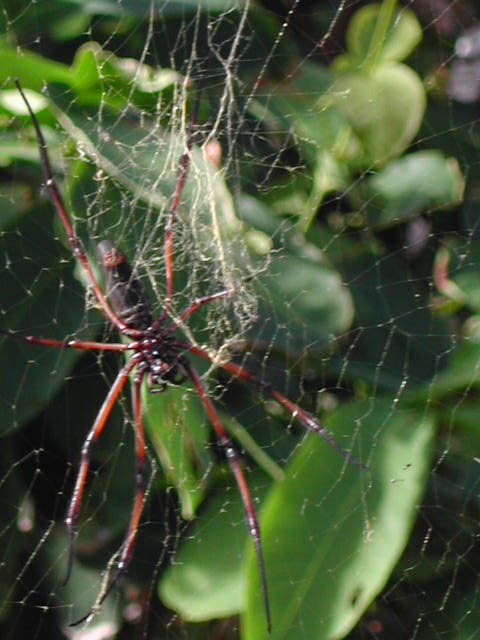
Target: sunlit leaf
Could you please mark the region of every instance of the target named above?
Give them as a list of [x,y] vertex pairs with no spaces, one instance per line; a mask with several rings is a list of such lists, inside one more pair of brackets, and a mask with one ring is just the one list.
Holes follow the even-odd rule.
[[206,492],[208,481],[207,473],[210,462],[208,451],[208,441],[209,433],[204,412],[197,395],[187,394],[183,388],[170,388],[167,393],[151,395],[144,386],[143,402],[145,427],[168,480],[175,488],[179,495],[182,507],[182,517],[188,520],[192,518]]
[[[207,505],[193,522],[171,566],[166,572],[159,585],[159,594],[164,604],[179,613],[184,620],[199,621],[236,614],[244,610],[246,581],[244,557],[246,544],[249,537],[244,518],[242,505],[236,486],[228,486],[208,501]],[[247,480],[250,485],[255,487],[255,504],[259,497],[263,497],[269,486],[267,477],[257,474],[247,474]]]
[[391,63],[382,65],[367,75],[355,72],[346,73],[338,77],[333,86],[337,106],[348,121],[363,146],[364,162],[367,166],[378,167],[384,164],[391,158],[403,152],[412,141],[418,132],[423,118],[426,105],[426,96],[421,80],[413,70],[403,64]]
[[[303,445],[288,466],[285,480],[270,493],[262,511],[261,523],[265,541],[265,561],[271,588],[273,639],[297,638],[299,627],[308,637],[341,638],[350,630],[385,584],[406,544],[425,488],[432,453],[433,421],[425,412],[394,407],[391,401],[378,399],[373,403],[352,403],[341,408],[329,417],[326,425],[340,438],[348,433],[354,444],[353,453],[367,455],[369,459],[369,473],[348,464],[320,439],[313,436]],[[265,629],[265,616],[259,591],[255,560],[252,551],[249,558],[247,609],[242,621],[245,639],[262,637]]]
[[[422,28],[414,12],[408,9],[402,9],[393,18],[387,28],[386,38],[380,38],[380,51],[375,53],[377,64],[387,62],[402,61],[412,52],[422,39]],[[372,53],[371,49],[382,10],[381,4],[369,4],[355,12],[348,26],[346,37],[346,42],[348,51],[359,65],[367,61]]]

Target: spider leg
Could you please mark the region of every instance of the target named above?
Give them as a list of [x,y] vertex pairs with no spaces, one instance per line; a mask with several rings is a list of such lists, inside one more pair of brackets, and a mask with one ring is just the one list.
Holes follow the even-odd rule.
[[233,289],[220,291],[214,294],[204,296],[198,299],[187,307],[180,315],[178,319],[174,321],[166,331],[167,333],[171,333],[200,307],[218,299],[226,298],[233,294],[236,291]]
[[71,349],[91,351],[125,351],[137,348],[137,343],[124,344],[122,343],[105,343],[90,341],[67,340],[65,341],[19,334],[13,331],[4,330],[0,328],[0,335],[4,335],[32,344],[49,347],[53,347],[61,349]]
[[[214,294],[206,295],[197,299],[182,311],[178,319],[174,321],[166,331],[166,333],[171,333],[200,307],[218,299],[227,298],[233,295],[237,292],[236,288],[223,290]],[[249,281],[252,278],[248,277],[243,280],[244,283]]]
[[145,493],[145,441],[143,425],[141,414],[141,386],[144,374],[143,372],[138,372],[132,387],[132,401],[134,417],[135,448],[136,462],[136,484],[135,497],[130,519],[129,525],[125,539],[122,546],[119,560],[111,578],[101,597],[94,607],[83,617],[68,626],[72,627],[77,626],[89,618],[92,613],[101,606],[112,590],[129,563],[138,532],[138,526],[141,514],[144,495]]
[[[292,417],[300,422],[304,427],[320,436],[327,444],[341,455],[350,463],[365,471],[369,468],[360,462],[345,449],[339,445],[329,430],[324,427],[309,413],[294,403],[289,400],[281,393],[259,379],[242,366],[236,364],[232,362],[219,363],[219,367],[236,377],[255,386],[278,402],[290,413]],[[212,359],[206,351],[193,345],[181,343],[177,343],[177,346],[207,361],[212,362]]]
[[253,540],[260,577],[268,632],[270,635],[271,629],[271,618],[266,575],[261,543],[260,531],[250,494],[237,454],[230,441],[195,370],[185,359],[181,362],[192,381],[217,436],[219,443],[225,451],[227,459],[240,493],[243,505],[245,520],[249,533]]
[[123,333],[136,338],[139,334],[138,330],[128,328],[126,324],[112,311],[102,292],[90,266],[80,240],[74,231],[67,214],[65,206],[58,187],[53,177],[49,158],[46,143],[37,120],[19,82],[15,80],[15,84],[27,108],[34,127],[38,143],[45,183],[49,197],[65,230],[72,253],[86,274],[95,295],[98,303],[109,321]]
[[165,226],[164,237],[164,258],[166,277],[166,290],[163,308],[161,314],[153,324],[152,327],[155,331],[162,324],[169,310],[171,302],[173,285],[172,244],[173,234],[173,225],[188,171],[191,151],[193,144],[194,125],[197,117],[200,100],[200,92],[197,92],[186,137],[186,148],[180,158],[177,173],[175,187],[171,197]]
[[90,453],[92,445],[95,443],[103,430],[114,404],[126,382],[131,371],[139,362],[139,354],[134,354],[119,372],[105,399],[103,404],[86,438],[82,448],[80,466],[78,471],[74,489],[65,521],[68,538],[68,558],[66,576],[61,586],[65,586],[70,578],[73,560],[73,548],[76,532],[76,526],[84,487],[90,461]]

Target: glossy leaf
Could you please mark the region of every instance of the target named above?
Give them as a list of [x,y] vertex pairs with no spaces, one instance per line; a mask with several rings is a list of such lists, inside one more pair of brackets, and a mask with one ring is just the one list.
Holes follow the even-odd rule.
[[[148,16],[152,8],[152,2],[149,0],[124,0],[120,6],[115,0],[69,0],[69,3],[81,7],[83,11],[94,15],[99,14],[123,17],[130,15],[137,16]],[[242,3],[238,0],[171,0],[167,3],[163,0],[154,0],[153,5],[155,11],[161,10],[163,15],[178,15],[183,16],[185,12],[196,13],[199,4],[204,11],[215,12],[225,11],[234,8],[238,8]]]
[[[346,348],[342,348],[329,359],[329,371],[341,374],[342,379],[353,380],[360,378],[385,390],[416,389],[427,383],[439,370],[439,354],[447,354],[453,349],[453,343],[449,324],[444,318],[432,313],[430,292],[406,275],[409,271],[408,257],[404,252],[388,253],[376,253],[375,246],[355,240],[352,244],[345,234],[332,249],[331,260],[338,266],[343,280],[348,286],[354,301],[355,317],[354,339]],[[381,376],[377,376],[377,366],[381,362]]]
[[[30,211],[28,216],[22,213],[21,220],[1,235],[2,285],[2,328],[28,335],[33,335],[61,339],[74,335],[79,338],[92,339],[99,328],[94,322],[86,323],[84,305],[84,291],[73,275],[73,260],[65,259],[65,251],[53,234],[52,225],[53,211],[42,206]],[[13,338],[1,336],[0,341],[1,361],[9,363],[9,375],[3,377],[2,390],[0,397],[0,431],[4,433],[19,427],[47,406],[60,387],[66,375],[80,356],[79,352],[39,347],[27,344]],[[53,309],[61,309],[61,323],[52,327],[51,316]]]
[[[165,574],[159,584],[159,595],[164,604],[179,613],[182,619],[197,622],[236,614],[244,610],[246,581],[244,555],[249,536],[245,525],[242,505],[236,486],[228,486],[209,499],[207,506],[198,515],[190,527],[187,534],[170,567]],[[264,495],[270,484],[266,477],[257,473],[253,474],[246,473],[247,481],[252,488],[255,502]]]
[[463,197],[465,182],[457,162],[452,158],[445,158],[440,152],[431,150],[412,153],[391,162],[383,169],[368,179],[362,201],[368,203],[368,222],[373,227],[384,227],[400,223],[418,215],[424,210],[452,207],[460,203]]
[[208,470],[211,463],[208,451],[209,429],[201,403],[195,394],[185,392],[184,388],[169,388],[164,394],[149,394],[144,384],[143,391],[144,421],[145,427],[169,483],[173,485],[178,493],[181,502],[183,519],[189,520],[193,517],[206,492],[208,484]]
[[[353,445],[353,455],[368,456],[369,473],[347,464],[319,438],[311,436],[288,465],[285,481],[274,488],[263,507],[261,521],[265,542],[265,560],[271,587],[273,639],[297,638],[299,627],[308,637],[341,638],[350,630],[385,584],[406,545],[425,487],[432,453],[433,419],[423,411],[409,410],[378,398],[372,403],[352,403],[337,410],[325,423],[341,443],[346,436]],[[248,640],[260,637],[265,633],[265,621],[253,554],[249,554],[247,609],[242,620],[242,637]]]
[[466,340],[459,345],[457,349],[453,350],[447,364],[434,380],[434,384],[426,385],[424,390],[421,393],[429,398],[434,397],[441,398],[446,394],[454,394],[466,388],[477,386],[480,382],[480,344],[476,339]]
[[365,165],[377,167],[383,165],[391,158],[402,153],[414,139],[418,132],[423,119],[426,103],[425,91],[419,76],[404,64],[391,63],[382,65],[374,70],[368,75],[354,72],[346,73],[338,77],[334,84],[332,91],[336,97],[336,104],[351,126],[363,146],[363,161]]
[[[387,62],[399,62],[406,58],[416,47],[422,39],[422,28],[413,11],[403,8],[388,22],[385,37],[378,37],[380,51],[373,52],[378,65]],[[376,36],[375,32],[384,9],[380,4],[369,4],[355,12],[348,26],[346,37],[346,43],[348,51],[358,66],[363,62],[367,62],[372,54],[372,44]]]
[[[302,353],[307,344],[310,353],[322,351],[333,335],[341,334],[349,328],[353,319],[354,309],[350,291],[343,283],[340,275],[325,259],[324,255],[295,232],[290,234],[284,231],[285,244],[283,253],[280,259],[273,258],[257,279],[259,305],[257,322],[253,326],[250,333],[263,344],[269,344],[274,340],[276,348],[293,353]],[[237,201],[237,209],[241,219],[270,236],[275,237],[278,225],[268,209],[256,199],[246,197]]]

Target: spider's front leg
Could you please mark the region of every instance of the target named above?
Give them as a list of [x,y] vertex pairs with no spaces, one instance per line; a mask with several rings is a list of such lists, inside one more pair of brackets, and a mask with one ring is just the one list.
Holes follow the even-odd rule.
[[190,156],[193,146],[194,128],[197,118],[200,102],[200,91],[197,91],[191,114],[190,122],[186,134],[185,149],[179,160],[174,190],[171,195],[164,232],[164,254],[165,276],[165,296],[163,306],[161,313],[151,326],[154,331],[159,329],[170,311],[173,289],[173,261],[172,257],[173,241],[173,227],[181,197],[187,177],[190,160]]
[[58,217],[65,231],[72,254],[85,273],[99,305],[102,311],[112,325],[119,329],[121,333],[134,338],[139,336],[141,332],[137,329],[128,326],[111,308],[101,290],[90,265],[88,261],[80,239],[76,234],[68,215],[58,186],[53,176],[46,143],[35,115],[18,80],[14,80],[15,84],[26,106],[35,130],[45,184],[50,199],[55,208]]

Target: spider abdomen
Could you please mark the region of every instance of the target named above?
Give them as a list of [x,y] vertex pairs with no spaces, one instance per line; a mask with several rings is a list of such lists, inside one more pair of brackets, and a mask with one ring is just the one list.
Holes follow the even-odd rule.
[[98,244],[96,249],[104,281],[106,296],[115,314],[120,317],[128,327],[144,330],[151,326],[153,319],[151,304],[146,292],[140,281],[136,278],[128,261],[124,254],[119,250],[108,240],[103,240]]

